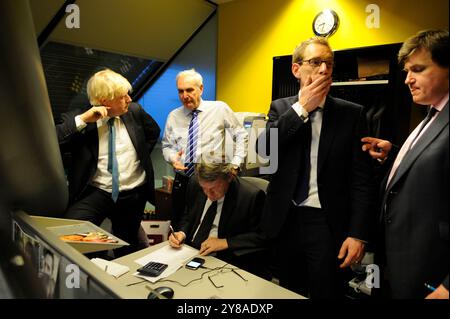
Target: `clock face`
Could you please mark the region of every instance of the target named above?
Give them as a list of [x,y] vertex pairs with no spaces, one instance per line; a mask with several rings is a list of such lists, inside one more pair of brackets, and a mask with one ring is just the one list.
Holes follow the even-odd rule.
[[313,22],[313,30],[316,35],[321,36],[329,36],[335,32],[338,26],[339,22],[339,20],[337,14],[332,10],[327,9],[319,13],[315,18]]

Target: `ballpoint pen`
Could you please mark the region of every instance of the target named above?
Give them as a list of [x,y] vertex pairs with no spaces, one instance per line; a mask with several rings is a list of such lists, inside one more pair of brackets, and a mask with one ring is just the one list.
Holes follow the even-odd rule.
[[170,237],[170,234],[174,234],[175,232],[172,226],[170,224],[169,226],[170,231],[169,234]]
[[436,288],[426,283],[425,284],[424,283],[425,287],[432,291],[435,291],[436,289]]
[[172,226],[170,225],[169,224],[169,229],[170,231],[168,236],[170,236],[170,234],[173,234],[174,238],[178,240],[179,240],[181,244],[182,243],[184,242],[184,239],[180,241],[180,240],[178,238],[175,234],[175,232]]

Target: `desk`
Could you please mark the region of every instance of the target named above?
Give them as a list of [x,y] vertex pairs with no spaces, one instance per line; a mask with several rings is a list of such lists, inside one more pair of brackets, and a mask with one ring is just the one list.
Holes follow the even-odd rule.
[[[162,286],[167,286],[172,288],[175,292],[174,299],[206,299],[211,298],[234,299],[304,299],[304,297],[293,292],[245,271],[241,269],[235,270],[247,280],[246,282],[230,270],[224,270],[221,272],[218,270],[205,274],[201,280],[195,281],[185,287],[173,282],[165,282],[167,281],[152,283],[147,281],[127,287],[133,294],[146,298],[150,291],[144,286],[149,285],[152,289]],[[140,266],[133,261],[142,257],[168,244],[168,240],[161,243],[128,255],[114,260],[114,262],[130,267],[130,271],[116,280],[122,286],[142,281],[142,279],[133,275]],[[175,273],[165,278],[185,284],[194,279],[201,277],[202,273],[207,272],[209,269],[204,269],[192,270],[182,267]],[[212,256],[206,256],[204,266],[210,268],[221,267],[226,263]],[[208,278],[209,274],[213,280],[217,285],[222,285],[225,287],[219,288],[214,287]]]

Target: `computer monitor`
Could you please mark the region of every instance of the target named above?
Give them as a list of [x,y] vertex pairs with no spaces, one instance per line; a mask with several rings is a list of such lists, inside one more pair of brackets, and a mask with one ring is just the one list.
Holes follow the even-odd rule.
[[15,211],[22,210],[28,213],[51,216],[57,216],[63,213],[68,201],[68,190],[58,144],[36,37],[28,0],[1,0],[0,5],[0,46],[1,50],[0,71],[0,219],[0,275],[5,280],[0,280],[0,291],[7,297],[40,297],[42,291],[34,279],[33,268],[12,241],[11,214]]

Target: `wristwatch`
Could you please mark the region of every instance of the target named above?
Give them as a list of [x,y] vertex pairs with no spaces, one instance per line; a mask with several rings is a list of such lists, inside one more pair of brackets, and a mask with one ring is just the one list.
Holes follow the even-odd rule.
[[306,123],[309,117],[309,113],[303,108],[304,107],[300,105],[300,108],[299,108],[302,114],[300,115],[300,119],[305,123]]

